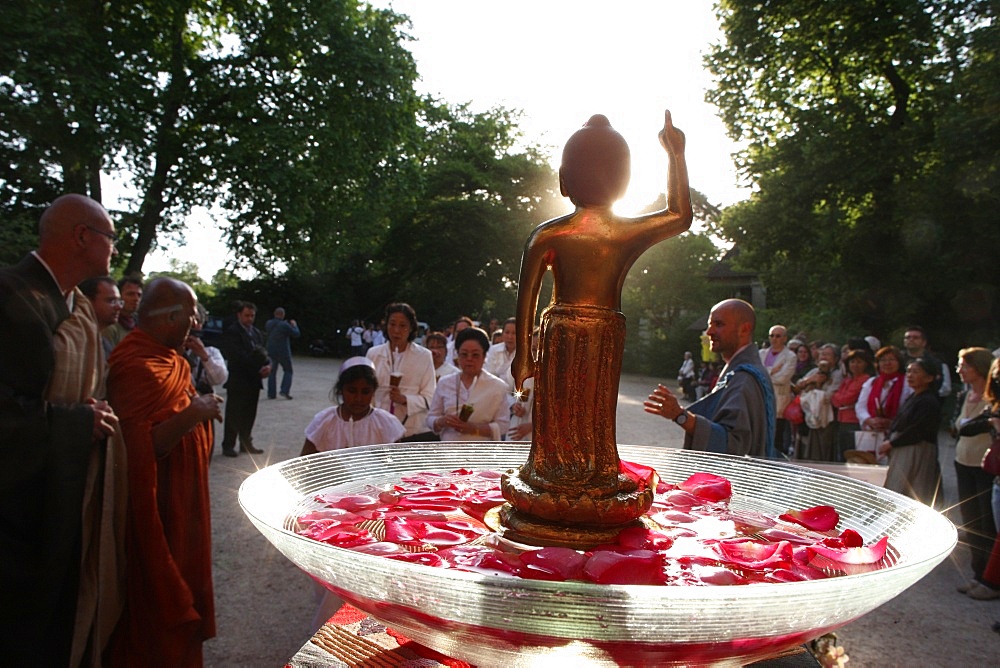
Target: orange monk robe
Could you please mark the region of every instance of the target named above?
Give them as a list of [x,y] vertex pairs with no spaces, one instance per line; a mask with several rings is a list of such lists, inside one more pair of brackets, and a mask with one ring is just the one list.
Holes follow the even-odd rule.
[[216,635],[211,567],[211,542],[208,467],[212,445],[211,432],[207,423],[199,423],[163,458],[156,457],[152,440],[152,428],[186,408],[195,394],[188,363],[174,350],[164,346],[140,329],[135,329],[114,350],[109,361],[108,398],[120,421],[128,453],[129,497],[127,607],[120,626],[117,650],[122,651],[124,641],[126,665],[161,666],[201,666],[201,642]]

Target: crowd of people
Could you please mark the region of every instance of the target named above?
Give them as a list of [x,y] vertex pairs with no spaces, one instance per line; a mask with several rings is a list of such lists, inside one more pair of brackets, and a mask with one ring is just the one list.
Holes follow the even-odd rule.
[[[260,454],[251,437],[265,378],[268,398],[290,399],[293,375],[290,341],[300,335],[299,325],[278,306],[262,331],[256,327],[257,305],[239,302],[217,349],[200,337],[207,314],[189,285],[171,278],[113,280],[108,276],[118,237],[112,219],[98,202],[79,194],[57,198],[40,218],[38,247],[15,266],[0,269],[0,316],[8,345],[0,353],[0,557],[0,654],[10,663],[54,665],[202,665],[202,643],[215,635],[208,469],[214,446],[214,422],[223,422],[222,455]],[[509,365],[514,341],[512,320],[497,328],[496,342],[467,318],[458,318],[453,336],[431,332],[426,349],[413,343],[418,328],[414,309],[403,303],[387,307],[383,329],[369,338],[357,331],[363,355],[346,360],[332,394],[336,405],[320,414],[306,427],[304,453],[371,443],[446,438],[461,440],[506,438],[512,414],[519,417],[521,438],[530,433],[530,411],[513,398]],[[215,390],[225,386],[225,401]]]
[[194,368],[183,353],[208,363],[211,359],[204,346],[184,347],[198,318],[197,297],[188,285],[169,278],[115,284],[106,280],[85,281],[108,275],[117,237],[111,217],[99,203],[80,194],[57,198],[40,218],[38,247],[16,265],[0,270],[0,317],[8,345],[0,353],[0,455],[3,472],[0,484],[0,655],[10,664],[75,665],[201,665],[201,643],[215,634],[207,470],[212,448],[211,421],[221,419],[221,397],[194,392]]
[[[189,286],[171,278],[109,280],[116,235],[110,216],[98,203],[80,195],[57,198],[40,220],[38,248],[17,265],[0,271],[0,315],[10,343],[0,354],[0,428],[4,474],[0,486],[0,553],[5,567],[0,578],[0,655],[25,662],[101,665],[105,661],[151,665],[200,665],[202,643],[215,635],[207,472],[214,445],[213,421],[223,422],[222,455],[260,454],[251,436],[265,378],[268,398],[293,399],[290,340],[301,335],[297,323],[278,306],[262,331],[255,326],[257,306],[240,302],[217,350],[198,336],[207,315]],[[933,505],[940,498],[937,444],[943,399],[953,392],[950,368],[929,350],[926,331],[908,327],[899,348],[865,336],[840,345],[810,341],[778,324],[770,328],[766,348],[753,345],[756,315],[748,303],[733,299],[718,303],[710,313],[699,366],[688,353],[677,375],[683,398],[661,384],[651,392],[644,409],[670,420],[685,432],[685,448],[754,456],[834,461],[859,460],[888,463],[886,487]],[[482,328],[465,316],[415,342],[420,329],[414,308],[401,302],[388,305],[377,331],[355,324],[348,331],[353,354],[342,364],[327,407],[304,428],[303,455],[366,444],[434,440],[532,440],[534,378],[514,384],[519,342],[537,356],[539,332],[518,332],[514,317]],[[954,422],[960,514],[972,553],[972,579],[960,589],[975,599],[1000,598],[999,485],[979,464],[1000,431],[1000,362],[984,347],[962,349],[956,369],[961,382]],[[320,624],[332,603],[327,600],[316,616]],[[225,403],[214,390],[226,387]]]
[[[768,331],[768,345],[756,350],[750,339],[754,321],[749,306],[729,299],[714,308],[705,334],[709,344],[702,350],[701,369],[691,370],[691,354],[686,352],[677,380],[682,392],[689,396],[689,387],[707,377],[706,394],[695,391],[694,403],[683,410],[671,391],[662,385],[651,394],[645,409],[676,421],[687,433],[685,447],[741,454],[825,462],[856,462],[887,465],[885,487],[930,505],[941,507],[941,473],[937,447],[945,423],[955,441],[955,468],[958,496],[957,512],[972,556],[972,578],[958,590],[978,600],[1000,599],[1000,478],[982,468],[985,454],[995,442],[1000,448],[1000,350],[971,346],[959,351],[955,370],[961,383],[955,392],[950,367],[930,349],[927,332],[918,326],[906,327],[899,347],[870,336],[851,339],[844,345],[810,340],[802,333],[790,337],[786,326],[774,325]],[[766,371],[774,398],[774,451],[746,445],[746,435],[763,429],[765,421],[755,403],[757,390],[746,375],[743,385],[753,392],[735,393],[728,385],[719,390],[718,385],[736,370],[737,355],[743,355],[746,370],[758,365]],[[698,415],[711,416],[705,439],[694,439]],[[743,329],[741,336],[729,337],[733,317]],[[946,399],[955,394],[953,414],[945,415]],[[728,411],[718,408],[736,401],[735,408]],[[721,377],[716,354],[722,357]]]

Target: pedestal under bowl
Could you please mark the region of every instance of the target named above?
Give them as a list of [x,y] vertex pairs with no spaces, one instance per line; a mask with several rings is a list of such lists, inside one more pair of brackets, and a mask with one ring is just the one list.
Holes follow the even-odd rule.
[[956,527],[933,509],[882,488],[831,473],[775,462],[646,446],[618,446],[622,459],[655,467],[663,481],[676,483],[699,471],[728,477],[733,487],[732,507],[775,515],[817,505],[833,505],[841,515],[838,529],[854,528],[868,543],[889,536],[888,567],[865,573],[811,581],[737,586],[670,586],[602,585],[576,581],[552,582],[483,575],[404,562],[338,548],[295,534],[295,517],[320,505],[313,499],[319,492],[353,493],[369,485],[387,486],[406,474],[467,469],[502,471],[520,466],[527,459],[528,443],[451,443],[445,442],[367,446],[313,455],[279,463],[252,474],[239,489],[239,502],[253,524],[290,560],[354,606],[428,647],[479,666],[524,666],[556,661],[596,665],[741,665],[772,656],[850,622],[886,602],[920,579],[951,552],[957,541]]

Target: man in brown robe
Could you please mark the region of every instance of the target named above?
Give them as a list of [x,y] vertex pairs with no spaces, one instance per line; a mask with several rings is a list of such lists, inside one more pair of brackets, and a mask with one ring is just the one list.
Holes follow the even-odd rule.
[[112,351],[108,383],[109,400],[119,417],[129,456],[129,498],[127,603],[115,643],[115,662],[121,665],[150,666],[201,666],[203,641],[215,636],[214,600],[211,571],[211,541],[208,466],[212,445],[210,420],[221,419],[220,398],[214,394],[198,395],[192,385],[189,365],[180,352],[196,314],[197,297],[188,285],[174,279],[159,278],[148,284],[139,308],[139,325]]
[[[77,193],[58,197],[40,218],[38,248],[14,266],[0,269],[0,410],[0,655],[5,665],[76,665],[99,661],[106,628],[117,619],[116,592],[107,597],[95,592],[104,583],[115,586],[117,549],[104,541],[103,522],[94,515],[106,501],[113,504],[118,494],[94,487],[105,471],[113,478],[123,464],[104,460],[111,449],[106,438],[114,433],[118,422],[109,405],[94,395],[100,374],[98,338],[91,305],[75,286],[86,277],[108,274],[116,237],[113,222],[101,203]],[[82,587],[89,591],[86,601],[79,601]]]

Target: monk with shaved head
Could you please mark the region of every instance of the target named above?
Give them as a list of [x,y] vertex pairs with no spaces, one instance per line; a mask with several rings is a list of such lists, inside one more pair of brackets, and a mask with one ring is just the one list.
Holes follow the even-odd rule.
[[221,420],[221,398],[213,394],[198,395],[192,385],[190,366],[180,352],[196,317],[197,297],[188,285],[172,278],[157,278],[146,286],[139,307],[138,326],[111,353],[108,384],[109,398],[119,417],[128,449],[129,469],[128,581],[126,614],[122,617],[114,649],[114,662],[123,665],[201,666],[202,642],[215,636],[214,598],[211,574],[211,542],[208,467],[212,446],[211,420]]
[[122,490],[114,491],[114,478],[123,468],[123,462],[115,463],[108,436],[115,434],[119,422],[108,404],[99,397],[104,367],[95,314],[90,302],[75,286],[86,278],[108,275],[117,235],[111,217],[99,202],[77,193],[57,198],[40,217],[38,246],[15,266],[0,269],[0,326],[5,342],[0,348],[0,636],[0,655],[8,665],[91,665],[97,660],[120,611],[120,589],[104,597],[97,590],[100,580],[113,585],[120,568],[113,545],[101,542],[104,535],[114,541],[114,527],[99,528],[104,516],[113,524],[113,513],[101,514],[105,498],[112,507],[117,494],[124,503]]
[[775,399],[770,377],[753,342],[753,334],[756,323],[755,311],[749,303],[739,299],[727,299],[715,305],[710,312],[707,334],[711,342],[711,350],[720,354],[726,363],[712,392],[684,409],[670,390],[661,384],[651,393],[644,405],[645,411],[673,421],[685,431],[684,448],[760,457],[774,457]]

